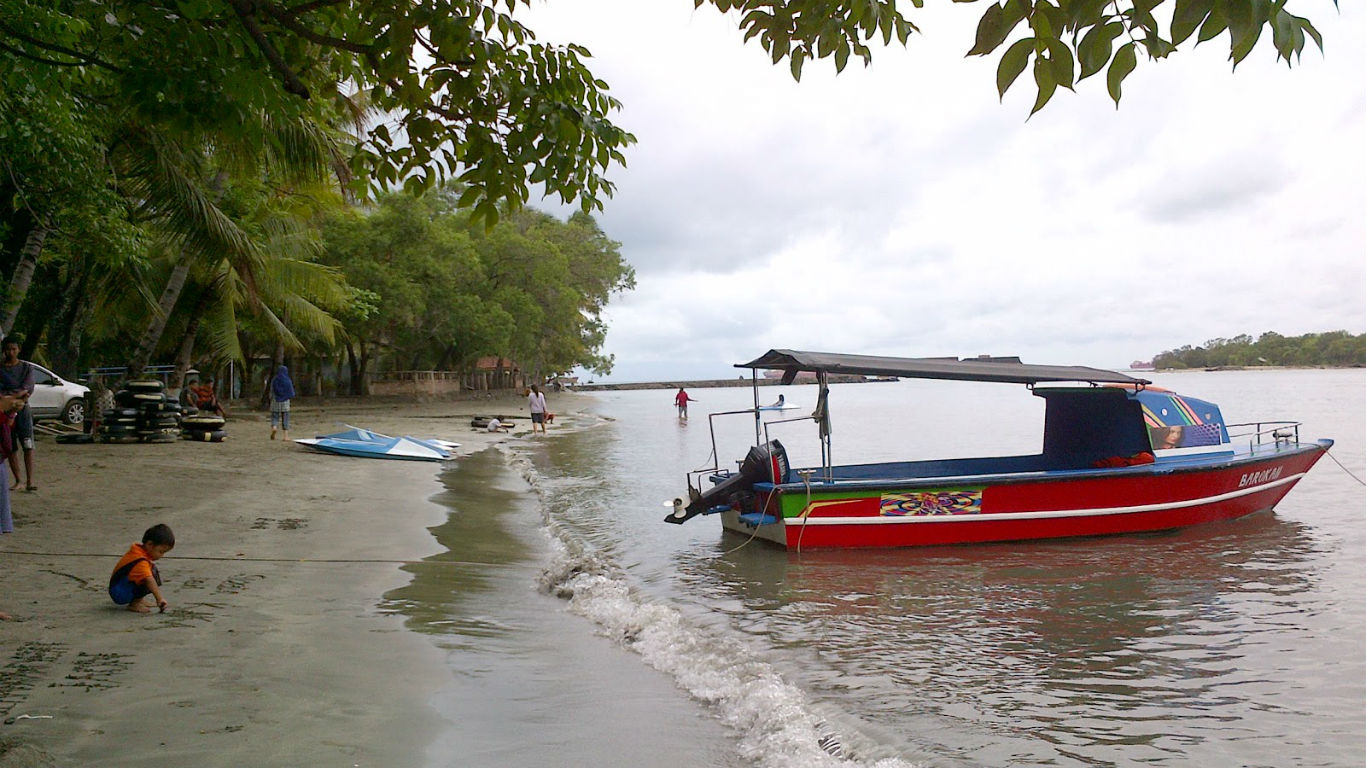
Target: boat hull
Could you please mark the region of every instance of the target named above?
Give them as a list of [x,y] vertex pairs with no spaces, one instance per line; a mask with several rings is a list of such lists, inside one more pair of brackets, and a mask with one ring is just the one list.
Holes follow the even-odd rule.
[[763,538],[791,549],[905,547],[1110,535],[1167,530],[1237,518],[1273,508],[1326,451],[1332,441],[1237,455],[1229,453],[1204,461],[1187,459],[1122,469],[908,480],[898,482],[812,485],[810,491],[801,483],[756,486],[755,509],[722,512],[723,527],[745,535]]

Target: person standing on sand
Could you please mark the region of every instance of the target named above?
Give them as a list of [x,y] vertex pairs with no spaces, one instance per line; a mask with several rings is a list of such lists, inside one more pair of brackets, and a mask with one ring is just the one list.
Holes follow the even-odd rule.
[[[27,478],[26,491],[36,490],[33,480],[34,448],[34,435],[32,413],[26,402],[15,416],[11,434],[13,444],[8,446],[10,471],[14,475],[11,490],[17,490],[20,484],[20,474],[18,452],[22,449],[24,472]],[[20,343],[16,337],[7,336],[0,343],[0,394],[33,393],[35,386],[34,370],[31,364],[19,359]]]
[[688,419],[688,403],[693,400],[681,385],[675,397],[675,403],[678,413],[679,418],[684,419]]
[[270,440],[276,439],[277,424],[282,432],[282,440],[289,441],[288,434],[290,418],[290,402],[295,396],[295,390],[286,365],[281,364],[269,385],[271,400],[270,408],[271,424]]
[[547,406],[545,396],[540,391],[537,385],[531,385],[528,397],[528,402],[533,428],[533,435],[537,430],[538,425],[542,434],[546,432],[545,426]]
[[[12,447],[10,440],[10,428],[15,413],[27,405],[28,394],[24,393],[0,395],[0,467],[7,467],[9,454]],[[10,486],[7,475],[9,469],[0,469],[0,534],[8,534],[14,531],[10,495]]]

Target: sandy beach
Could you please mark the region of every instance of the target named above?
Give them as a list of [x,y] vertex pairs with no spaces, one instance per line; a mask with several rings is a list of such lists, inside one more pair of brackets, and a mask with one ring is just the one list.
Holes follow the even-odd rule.
[[[0,609],[14,618],[0,624],[0,766],[177,765],[214,766],[269,765],[414,765],[435,736],[452,728],[424,704],[446,676],[438,649],[380,608],[382,594],[410,581],[400,566],[439,550],[427,528],[445,519],[446,509],[428,500],[441,489],[438,464],[325,456],[269,437],[267,416],[234,408],[224,443],[61,445],[42,437],[36,453],[38,491],[12,495],[16,531],[0,538],[4,577]],[[350,423],[383,432],[454,440],[461,456],[529,435],[530,421],[518,418],[510,436],[471,429],[471,414],[526,414],[522,397],[408,404],[372,402],[295,403],[291,437],[305,437]],[[173,527],[177,546],[160,564],[169,611],[136,615],[112,604],[105,591],[113,563],[147,527],[162,521]],[[572,408],[575,395],[554,395],[557,412]]]

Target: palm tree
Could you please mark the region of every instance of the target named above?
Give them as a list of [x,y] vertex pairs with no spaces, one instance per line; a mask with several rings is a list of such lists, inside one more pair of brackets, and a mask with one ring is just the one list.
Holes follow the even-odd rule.
[[[314,187],[342,169],[338,144],[310,118],[281,119],[262,115],[257,123],[244,127],[228,140],[187,151],[184,144],[165,140],[150,132],[130,139],[124,147],[133,182],[129,187],[167,239],[177,248],[175,264],[129,362],[129,376],[136,376],[146,367],[159,345],[168,321],[195,264],[211,266],[225,260],[249,302],[260,302],[256,294],[263,266],[273,259],[260,240],[244,229],[223,207],[226,193],[270,195],[281,191],[262,186],[260,179],[278,180],[284,189],[296,184]],[[316,199],[336,196],[331,192]]]

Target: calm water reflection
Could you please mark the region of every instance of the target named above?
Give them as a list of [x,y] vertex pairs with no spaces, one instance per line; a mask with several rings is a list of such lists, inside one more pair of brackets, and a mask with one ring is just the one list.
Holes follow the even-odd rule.
[[[595,637],[594,669],[654,668],[676,683],[677,706],[725,727],[722,750],[700,764],[908,766],[1358,766],[1366,752],[1366,660],[1358,641],[1366,631],[1366,493],[1326,459],[1271,513],[1175,533],[1053,542],[890,551],[791,553],[720,531],[713,519],[666,526],[661,502],[682,490],[683,474],[704,464],[710,449],[706,420],[678,423],[667,390],[596,395],[594,409],[608,420],[592,429],[517,444],[514,456],[535,492],[518,491],[495,468],[463,467],[450,479],[452,519],[434,532],[463,565],[415,566],[413,586],[392,595],[417,625],[449,642],[481,648],[487,665],[503,664],[488,647],[528,653],[517,633],[548,630],[522,615],[495,620],[489,606],[521,604],[564,612],[565,603],[533,591],[546,572],[593,574],[604,585],[591,609],[570,604],[568,618]],[[836,386],[836,454],[844,459],[1036,450],[1039,408],[1016,388],[973,389],[962,400],[936,382]],[[1158,383],[1221,404],[1229,420],[1302,418],[1305,436],[1337,438],[1333,456],[1366,477],[1366,371],[1185,374]],[[697,739],[684,718],[628,732],[660,754]],[[744,406],[745,390],[705,390],[707,411]],[[832,731],[843,745],[839,759],[793,747]],[[900,412],[934,439],[909,441]],[[791,387],[787,400],[813,402],[812,388]],[[810,723],[804,730],[782,732],[783,722]],[[801,435],[782,436],[796,454]],[[943,395],[948,404],[920,405]]]

